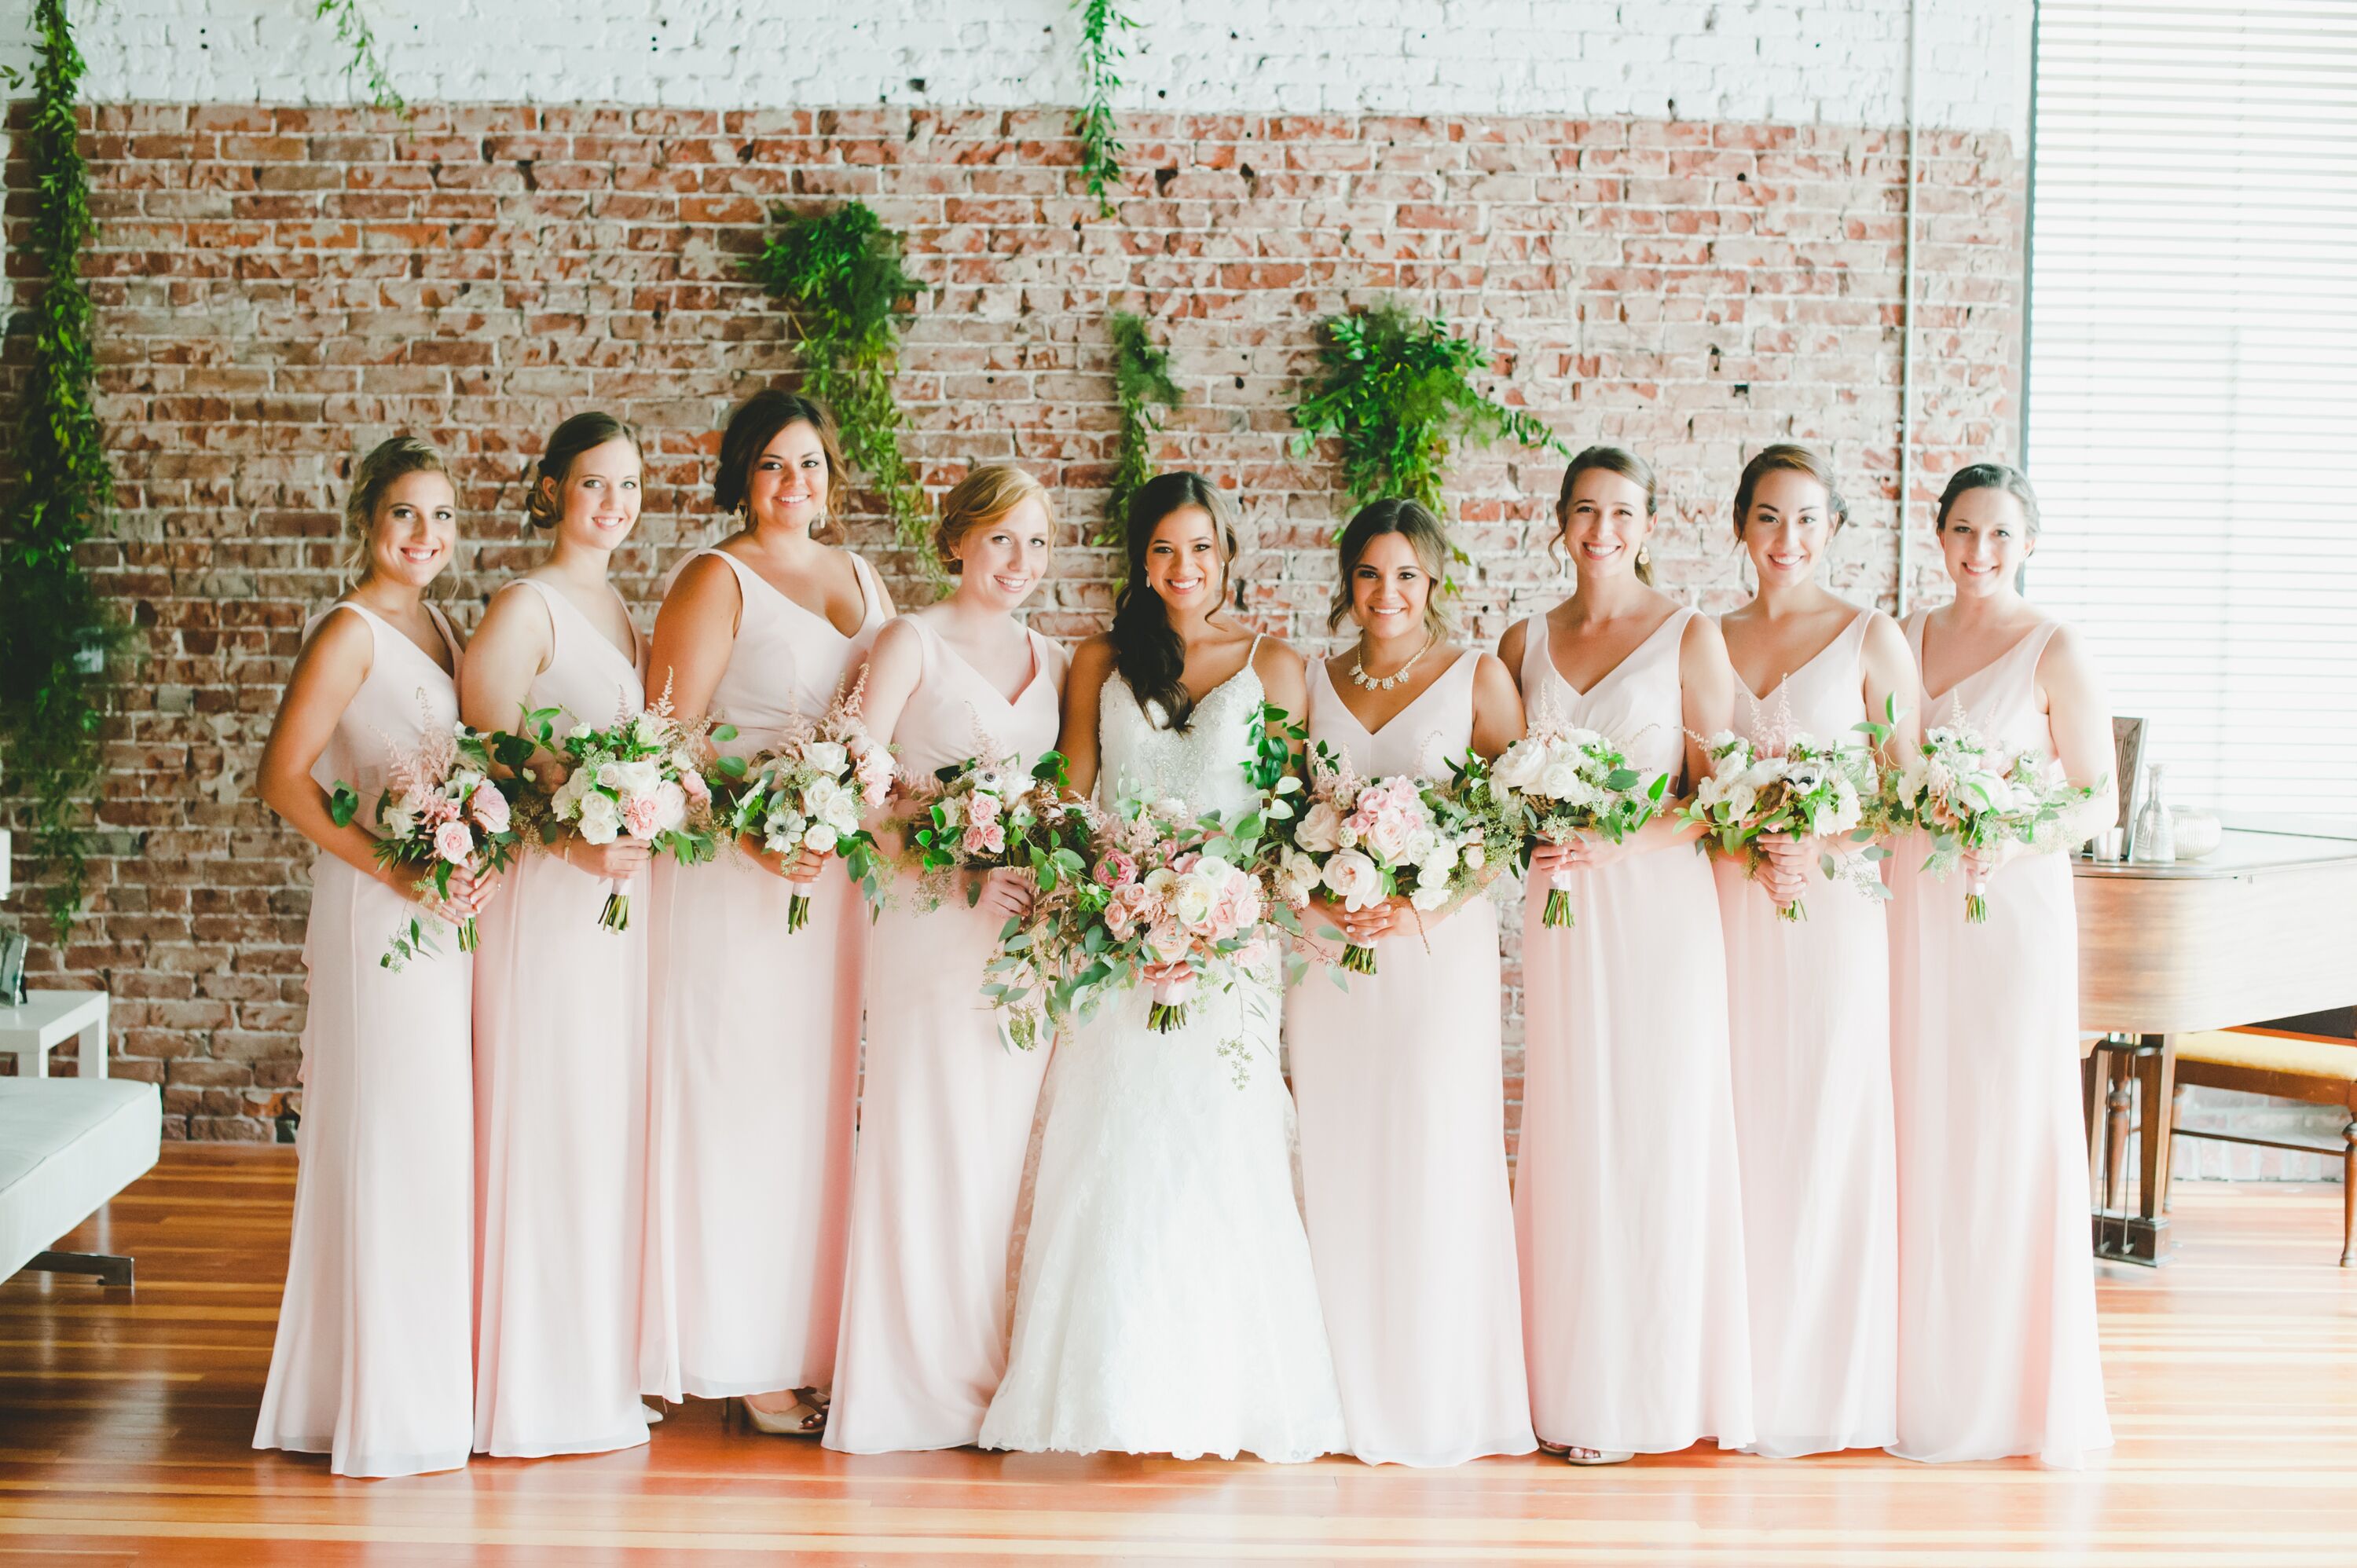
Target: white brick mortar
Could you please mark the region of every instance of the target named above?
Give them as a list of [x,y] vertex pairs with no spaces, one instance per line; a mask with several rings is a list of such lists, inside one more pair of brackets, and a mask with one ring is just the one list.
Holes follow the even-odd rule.
[[[1905,120],[1909,0],[1127,0],[1141,27],[1129,35],[1118,106],[1135,111],[1602,115],[1889,125]],[[995,107],[1071,103],[1080,94],[1076,14],[1060,0],[361,0],[403,94],[421,102],[612,102],[732,108],[902,103]],[[99,102],[340,103],[360,96],[330,24],[313,18],[308,0],[74,0],[72,11],[90,66],[89,96]],[[2029,0],[1920,0],[1920,117],[1929,126],[2024,134]],[[0,63],[27,63],[27,0],[8,0]]]

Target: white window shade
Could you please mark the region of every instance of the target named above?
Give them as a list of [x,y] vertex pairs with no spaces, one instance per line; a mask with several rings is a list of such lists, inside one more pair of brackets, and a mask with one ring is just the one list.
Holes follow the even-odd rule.
[[2041,0],[2039,18],[2026,451],[2046,523],[2029,576],[2032,596],[2089,634],[2117,711],[2151,721],[2147,757],[2168,764],[2173,804],[2357,815],[2357,0],[2243,5],[2145,0],[2135,4]]

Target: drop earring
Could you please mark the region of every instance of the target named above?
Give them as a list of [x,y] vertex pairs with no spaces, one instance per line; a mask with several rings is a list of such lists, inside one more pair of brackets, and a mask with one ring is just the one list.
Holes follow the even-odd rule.
[[1641,544],[1636,559],[1637,565],[1642,568],[1650,568],[1651,561],[1649,546]]

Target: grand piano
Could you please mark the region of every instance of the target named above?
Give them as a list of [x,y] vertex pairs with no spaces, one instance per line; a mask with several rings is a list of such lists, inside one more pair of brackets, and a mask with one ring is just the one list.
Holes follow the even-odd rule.
[[[2328,822],[2231,818],[2220,846],[2201,860],[2141,865],[2081,857],[2073,863],[2080,951],[2080,1015],[2083,1032],[2116,1037],[2088,1062],[2089,1126],[2097,1158],[2094,1238],[2098,1255],[2149,1264],[2163,1262],[2172,1249],[2164,1209],[2175,1080],[2175,1038],[2184,1034],[2257,1024],[2357,1004],[2357,828]],[[2136,1207],[2131,1212],[2114,1206],[2125,1146],[2127,1078],[2135,1078],[2143,1122]]]

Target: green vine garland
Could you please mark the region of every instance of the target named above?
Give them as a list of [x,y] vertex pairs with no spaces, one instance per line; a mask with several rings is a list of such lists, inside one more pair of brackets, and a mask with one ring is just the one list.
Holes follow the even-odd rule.
[[1295,411],[1294,455],[1305,456],[1328,434],[1340,437],[1343,485],[1356,507],[1387,496],[1414,499],[1445,519],[1443,486],[1448,460],[1459,442],[1487,446],[1504,436],[1522,446],[1571,455],[1568,447],[1535,414],[1500,404],[1475,387],[1468,376],[1492,369],[1491,356],[1475,342],[1454,335],[1441,319],[1417,317],[1401,306],[1386,303],[1325,321],[1318,364]]
[[88,847],[87,804],[101,780],[105,655],[120,635],[109,627],[96,588],[78,560],[78,547],[102,531],[110,512],[113,482],[94,404],[91,299],[81,275],[81,254],[93,233],[87,170],[79,144],[76,107],[84,70],[63,0],[36,0],[32,20],[37,40],[31,109],[21,144],[35,185],[24,249],[35,281],[9,329],[30,345],[13,456],[16,480],[0,527],[0,725],[12,789],[30,798],[34,854],[51,872],[46,900],[60,945],[83,908]]
[[1114,67],[1125,55],[1117,36],[1136,27],[1135,21],[1123,11],[1117,0],[1071,0],[1082,14],[1082,60],[1089,96],[1074,118],[1074,133],[1082,143],[1081,172],[1103,218],[1115,215],[1113,195],[1120,189],[1123,178],[1119,157],[1124,149],[1110,96],[1121,84]]
[[393,83],[381,56],[372,29],[358,0],[315,0],[314,17],[334,20],[337,38],[351,50],[345,72],[348,81],[357,74],[367,81],[371,102],[378,108],[388,109],[406,116],[409,108]]
[[1131,497],[1153,476],[1151,437],[1164,424],[1150,409],[1174,410],[1184,398],[1169,373],[1169,351],[1155,342],[1144,317],[1129,312],[1114,312],[1108,320],[1114,350],[1113,375],[1122,420],[1114,470],[1096,544],[1119,547],[1125,543],[1126,515]]
[[827,403],[839,421],[845,455],[883,501],[899,540],[915,553],[936,581],[943,580],[929,544],[932,521],[924,496],[902,454],[899,436],[906,420],[892,392],[902,328],[912,315],[914,297],[930,286],[903,268],[904,237],[886,228],[869,207],[854,200],[827,211],[799,213],[781,208],[760,252],[747,263],[748,272],[791,313],[802,336],[805,393]]

